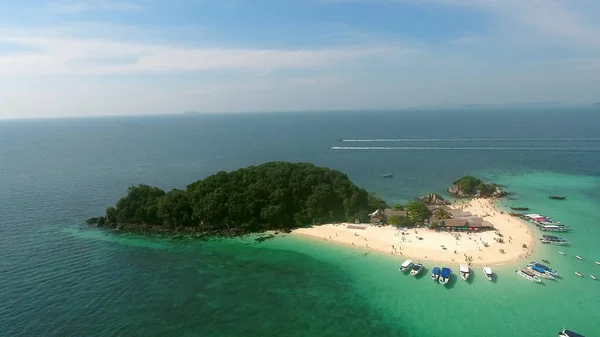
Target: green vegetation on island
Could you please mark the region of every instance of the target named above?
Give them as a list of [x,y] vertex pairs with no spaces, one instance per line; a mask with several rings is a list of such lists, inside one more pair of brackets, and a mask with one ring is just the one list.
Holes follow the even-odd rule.
[[271,162],[245,168],[230,172],[223,171],[188,185],[185,190],[176,189],[166,192],[156,187],[141,185],[130,187],[126,196],[120,199],[114,207],[108,207],[104,217],[88,219],[86,222],[119,230],[132,230],[162,232],[197,232],[210,235],[235,235],[272,230],[287,230],[295,228],[334,222],[355,221],[368,222],[370,212],[375,209],[383,209],[387,206],[383,200],[354,185],[346,175],[336,170],[320,167],[307,163]]
[[448,188],[448,192],[453,195],[461,198],[468,197],[482,197],[486,198],[495,197],[502,197],[508,195],[499,185],[491,183],[492,184],[486,184],[481,180],[472,176],[465,176],[453,182],[451,188]]

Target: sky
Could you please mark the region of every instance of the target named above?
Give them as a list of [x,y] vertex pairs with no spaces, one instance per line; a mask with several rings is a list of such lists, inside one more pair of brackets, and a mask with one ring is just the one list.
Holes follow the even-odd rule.
[[392,109],[417,106],[555,101],[582,103],[600,102],[600,0],[162,0],[64,0],[0,0],[0,118],[18,118],[181,113],[185,111],[215,112]]

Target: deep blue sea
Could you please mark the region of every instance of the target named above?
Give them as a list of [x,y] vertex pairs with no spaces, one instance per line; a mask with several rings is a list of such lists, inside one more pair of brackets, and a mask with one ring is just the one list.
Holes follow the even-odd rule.
[[[0,336],[443,336],[553,336],[564,327],[588,336],[600,336],[600,326],[595,318],[600,314],[600,283],[587,276],[594,273],[600,277],[600,229],[597,211],[600,207],[600,109],[475,109],[433,110],[228,114],[0,121]],[[460,283],[448,288],[434,287],[428,279],[402,278],[397,271],[398,260],[383,256],[357,257],[347,248],[290,236],[260,243],[250,239],[196,241],[117,235],[83,225],[85,218],[99,215],[125,193],[128,186],[143,183],[167,189],[178,188],[222,170],[231,170],[272,160],[305,161],[343,171],[360,186],[392,202],[405,202],[420,194],[443,191],[454,180],[468,173],[503,184],[514,194],[513,201],[573,226],[573,232],[564,235],[574,243],[559,256],[556,247],[540,247],[532,258],[547,258],[563,277],[555,282],[536,285],[514,275],[514,265],[498,271],[498,282],[493,284],[476,278],[472,284]],[[569,195],[563,203],[547,200],[549,194]],[[587,277],[577,278],[572,272],[580,271]],[[573,258],[574,254],[584,256],[584,262]],[[381,178],[391,172],[394,179]]]

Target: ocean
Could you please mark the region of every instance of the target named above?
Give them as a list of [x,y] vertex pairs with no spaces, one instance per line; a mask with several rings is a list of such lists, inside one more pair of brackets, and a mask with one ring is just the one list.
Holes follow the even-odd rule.
[[[261,113],[0,121],[0,336],[451,336],[554,336],[564,327],[588,336],[600,336],[600,324],[595,320],[600,312],[600,282],[589,278],[590,273],[600,277],[600,219],[600,112],[599,108],[521,109],[434,110]],[[84,219],[99,215],[125,193],[127,186],[144,183],[167,189],[178,188],[222,170],[231,170],[272,160],[305,161],[343,171],[357,184],[392,203],[405,202],[428,192],[443,192],[452,181],[468,173],[504,185],[513,195],[502,202],[504,206],[529,206],[532,212],[545,214],[574,228],[562,235],[573,243],[567,247],[538,245],[531,260],[547,259],[562,277],[536,285],[514,274],[518,263],[495,267],[497,282],[488,282],[476,268],[472,282],[454,281],[446,287],[432,282],[427,274],[417,279],[398,273],[399,260],[375,253],[364,256],[355,250],[307,238],[287,235],[259,243],[251,238],[202,241],[115,234],[84,225]],[[547,199],[553,194],[568,196],[563,202]],[[395,175],[391,180],[381,176],[388,173]],[[575,270],[584,274],[583,279],[574,275]]]

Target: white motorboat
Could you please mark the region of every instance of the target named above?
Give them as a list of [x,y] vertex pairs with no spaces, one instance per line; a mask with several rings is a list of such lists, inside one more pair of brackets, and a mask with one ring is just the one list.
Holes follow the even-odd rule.
[[412,267],[413,263],[413,261],[409,259],[409,260],[404,261],[401,266],[399,270],[403,272],[407,271],[408,270]]
[[516,268],[516,273],[526,279],[533,282],[537,283],[541,283],[542,281],[539,277],[532,273],[529,269],[525,268],[518,268],[517,270]]
[[484,274],[489,281],[492,281],[493,279],[493,273],[491,268],[489,267],[483,267],[483,270]]
[[576,256],[577,259],[582,260],[584,259],[580,256]]
[[415,263],[417,264],[413,264],[412,269],[411,267],[410,275],[415,276],[419,274],[423,269],[424,268],[423,264],[419,263]]
[[583,277],[583,274],[580,272],[575,272],[576,275],[580,277]]
[[564,329],[558,333],[558,337],[586,337],[582,335],[566,329]]
[[436,279],[437,281],[440,275],[441,271],[442,270],[438,267],[434,267],[432,270],[431,279],[435,281]]
[[592,275],[590,275],[591,278],[595,280],[597,280],[596,276]]
[[451,269],[446,267],[443,267],[441,271],[441,273],[439,277],[439,283],[443,285],[447,284],[449,282],[451,274]]
[[558,253],[562,255],[565,255],[565,253],[560,251]]
[[470,273],[469,266],[466,264],[461,264],[459,268],[460,272],[460,275],[463,280],[467,280],[469,277]]
[[598,265],[600,265],[600,261],[598,261],[594,262]]

